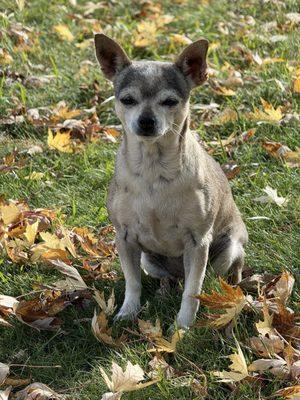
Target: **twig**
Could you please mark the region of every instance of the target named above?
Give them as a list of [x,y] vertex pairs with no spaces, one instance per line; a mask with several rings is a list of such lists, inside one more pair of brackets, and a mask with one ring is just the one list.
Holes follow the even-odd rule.
[[60,365],[38,365],[22,364],[10,364],[10,367],[19,367],[36,368],[62,368],[62,366]]

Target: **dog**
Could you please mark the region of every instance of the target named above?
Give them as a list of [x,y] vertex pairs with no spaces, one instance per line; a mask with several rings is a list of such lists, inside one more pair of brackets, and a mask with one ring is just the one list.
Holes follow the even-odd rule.
[[240,281],[244,263],[244,247],[248,239],[247,231],[233,198],[227,179],[219,165],[202,147],[189,129],[189,98],[191,90],[206,80],[208,40],[201,39],[189,45],[179,56],[175,62],[131,61],[118,43],[103,34],[95,34],[96,56],[104,76],[113,82],[115,97],[115,111],[126,131],[117,154],[115,172],[110,184],[107,204],[109,216],[116,230],[116,245],[125,279],[125,297],[124,302],[116,317],[122,319],[136,316],[140,308],[141,284],[141,269],[153,277],[160,278],[174,276],[184,276],[184,287],[180,309],[177,315],[177,327],[187,328],[193,324],[200,302],[194,297],[200,293],[209,260],[216,272],[221,275],[231,272],[236,284]]

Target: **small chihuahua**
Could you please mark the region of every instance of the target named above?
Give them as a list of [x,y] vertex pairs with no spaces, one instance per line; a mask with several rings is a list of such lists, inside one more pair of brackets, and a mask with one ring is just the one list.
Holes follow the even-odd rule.
[[189,129],[189,96],[192,88],[202,84],[206,79],[206,57],[209,41],[201,39],[191,44],[181,53],[176,62],[131,61],[121,47],[114,41],[103,34],[95,34],[96,55],[103,74],[114,83],[116,112],[124,127],[125,134],[117,155],[115,173],[110,185],[108,199],[108,210],[110,218],[116,229],[116,243],[126,283],[125,300],[116,318],[127,318],[135,316],[140,308],[141,284],[141,268],[151,276],[158,278],[179,276],[185,279],[181,305],[177,318],[177,326],[185,328],[192,324],[200,303],[194,296],[200,294],[208,260],[219,275],[231,272],[235,283],[240,282],[244,263],[244,247],[248,238],[247,231],[232,197],[228,182],[219,165],[203,149]]

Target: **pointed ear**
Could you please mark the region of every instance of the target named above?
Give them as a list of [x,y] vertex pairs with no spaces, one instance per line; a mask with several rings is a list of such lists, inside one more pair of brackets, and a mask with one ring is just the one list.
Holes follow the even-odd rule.
[[206,70],[207,66],[206,62],[206,58],[208,47],[209,42],[205,39],[201,39],[191,44],[186,48],[183,51],[175,63],[180,69],[185,76],[189,79],[192,87],[200,85],[206,80]]
[[123,69],[131,64],[131,62],[124,51],[118,43],[103,34],[95,34],[94,40],[95,42],[96,56],[100,65],[102,71],[106,78],[113,80],[116,75]]

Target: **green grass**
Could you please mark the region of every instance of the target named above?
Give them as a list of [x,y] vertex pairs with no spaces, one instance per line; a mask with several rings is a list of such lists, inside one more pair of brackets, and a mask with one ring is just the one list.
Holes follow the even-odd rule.
[[[12,55],[13,63],[8,67],[13,71],[25,75],[55,75],[51,82],[39,88],[34,88],[17,81],[0,80],[0,120],[8,117],[20,104],[26,109],[37,107],[51,107],[63,99],[72,108],[90,108],[94,93],[93,80],[100,81],[100,102],[113,94],[112,87],[101,75],[96,63],[92,44],[86,49],[77,48],[74,44],[92,37],[92,30],[85,18],[96,18],[106,33],[120,41],[131,57],[165,60],[181,52],[169,39],[173,33],[187,34],[193,41],[202,36],[221,44],[209,54],[210,66],[220,72],[217,78],[226,78],[226,73],[222,69],[226,62],[241,70],[243,78],[257,76],[260,83],[248,84],[237,90],[237,97],[227,97],[216,95],[207,84],[193,92],[191,104],[217,102],[221,110],[228,106],[237,110],[239,117],[235,123],[205,127],[200,112],[191,112],[192,125],[205,142],[228,137],[233,131],[238,134],[257,125],[246,117],[246,113],[260,106],[260,96],[277,107],[282,104],[286,113],[300,113],[299,97],[290,91],[292,79],[291,67],[299,66],[300,36],[296,25],[288,25],[284,32],[288,39],[274,43],[263,39],[265,23],[277,21],[279,25],[286,22],[285,13],[298,11],[297,1],[275,2],[259,2],[254,0],[230,2],[223,0],[209,2],[189,1],[183,2],[163,1],[163,14],[173,14],[174,20],[158,35],[158,44],[143,49],[133,46],[133,34],[140,19],[137,15],[142,5],[139,1],[103,2],[104,6],[88,16],[80,20],[73,15],[83,13],[82,8],[88,1],[78,0],[78,6],[73,8],[68,1],[28,0],[21,12],[12,0],[0,0],[0,10],[8,16],[0,16],[2,46]],[[245,220],[250,235],[246,263],[254,270],[278,273],[285,268],[294,274],[298,280],[292,301],[299,302],[299,229],[300,183],[299,169],[292,169],[267,154],[260,144],[263,139],[280,141],[294,150],[299,144],[299,120],[294,119],[277,126],[263,124],[258,126],[255,136],[248,142],[235,147],[230,157],[222,151],[217,151],[215,157],[221,164],[235,159],[241,167],[241,172],[230,182],[237,203]],[[26,156],[26,165],[21,169],[0,175],[0,195],[13,199],[26,199],[32,208],[41,207],[60,209],[67,217],[65,222],[67,226],[88,226],[96,231],[109,222],[105,206],[107,187],[113,171],[116,146],[103,141],[86,145],[82,152],[70,155],[50,150],[47,146],[47,129],[34,127],[28,123],[7,125],[0,122],[0,158],[16,148],[22,151],[34,144],[42,145],[44,153]],[[107,389],[99,373],[99,367],[109,368],[113,359],[124,366],[128,360],[139,363],[146,371],[151,358],[145,343],[130,337],[129,344],[117,350],[101,345],[92,335],[89,322],[81,322],[80,318],[92,318],[93,304],[85,309],[67,308],[61,315],[64,320],[63,332],[37,332],[16,321],[12,329],[0,327],[0,361],[6,363],[55,366],[60,364],[61,368],[13,368],[14,373],[45,383],[55,390],[67,393],[74,399],[98,400]],[[218,400],[231,398],[253,400],[258,398],[258,388],[247,383],[242,383],[236,393],[217,383],[209,372],[229,365],[225,357],[234,349],[234,341],[208,329],[191,329],[180,343],[177,354],[168,356],[167,360],[176,370],[189,373],[199,379],[197,372],[186,359],[191,361],[204,371],[208,380],[208,398]],[[0,257],[0,293],[16,296],[30,292],[34,282],[54,282],[53,274],[36,265],[23,266],[12,264],[3,253]],[[147,319],[161,319],[165,333],[173,322],[180,303],[181,294],[173,289],[163,298],[153,294],[159,287],[158,282],[144,277],[143,298],[144,310],[140,317]],[[183,386],[180,378],[163,380],[152,387],[124,395],[124,399],[199,399],[188,385]],[[15,40],[9,33],[10,26],[16,21],[33,29],[33,48],[25,52],[14,51]],[[229,49],[236,41],[263,57],[281,57],[287,61],[260,66],[248,63]],[[285,207],[280,208],[274,204],[260,204],[253,201],[267,184],[277,189],[279,194],[290,199]],[[102,125],[118,124],[113,108],[113,102],[96,108]],[[97,282],[96,287],[108,293],[115,286],[117,305],[121,305],[124,292],[124,280],[115,283]],[[73,42],[60,41],[52,27],[60,23],[67,24],[76,38]],[[252,323],[243,315],[235,330],[237,338],[245,343]],[[254,17],[256,26],[248,25],[246,34],[238,31],[239,14]],[[282,386],[281,381],[271,380],[263,385],[262,391],[266,397]],[[210,271],[205,282],[204,291],[217,286],[217,277]],[[46,173],[42,181],[31,181],[24,178],[33,171]],[[86,74],[78,74],[81,62],[87,60],[93,63]],[[231,25],[229,34],[220,33],[218,26],[220,22]],[[116,325],[116,331],[119,335],[127,324]],[[275,80],[281,81],[287,88],[283,93]],[[32,65],[44,65],[44,71],[33,70]],[[266,216],[265,220],[250,220],[255,216]],[[252,359],[251,353],[245,348],[246,356]],[[275,29],[271,35],[283,33]],[[132,329],[136,328],[135,324],[128,324]]]

